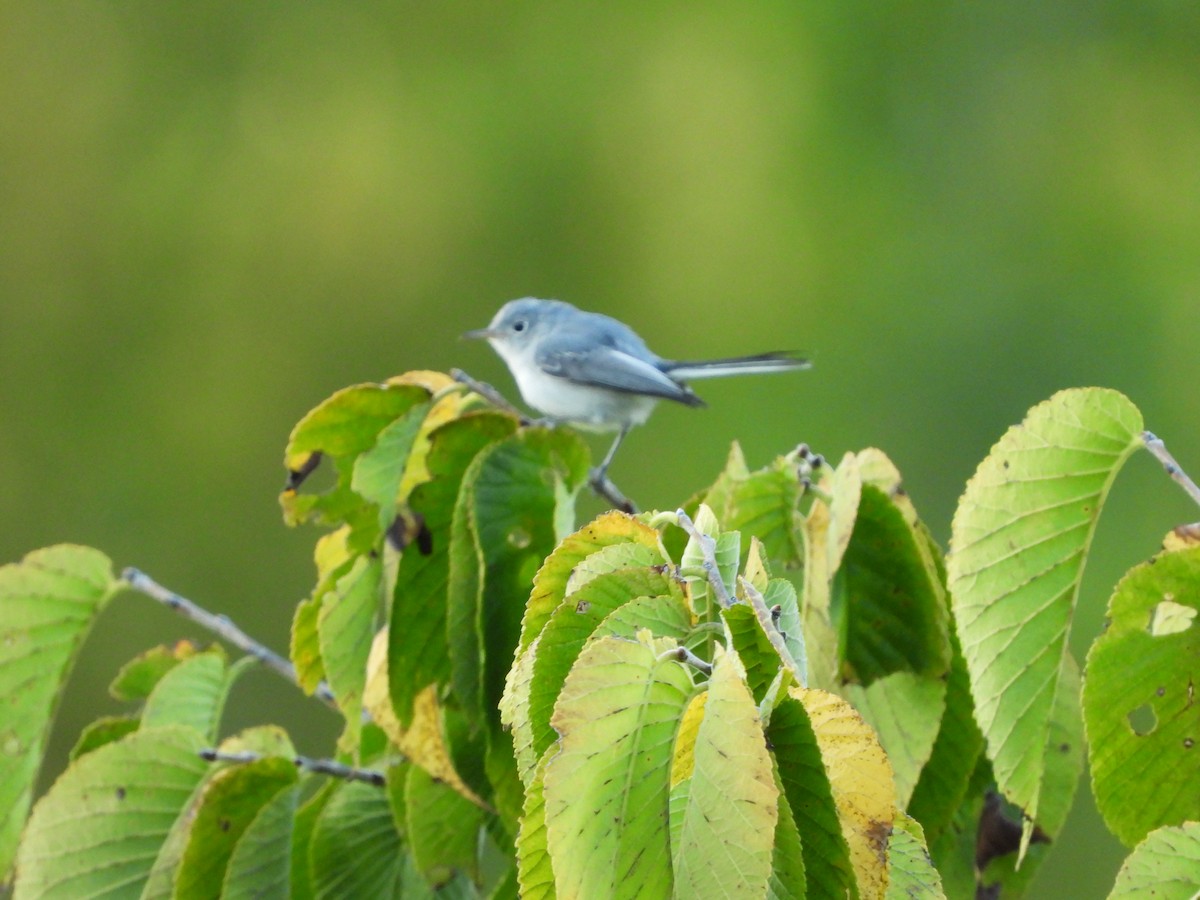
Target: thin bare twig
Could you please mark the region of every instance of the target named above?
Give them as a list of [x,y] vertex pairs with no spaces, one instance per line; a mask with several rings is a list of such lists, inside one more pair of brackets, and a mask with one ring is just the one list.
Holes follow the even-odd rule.
[[714,538],[701,532],[681,507],[676,513],[679,525],[695,540],[700,548],[703,558],[701,565],[720,605],[724,608],[729,608],[734,604],[730,596],[728,590],[721,577],[715,555],[716,542]]
[[1152,433],[1148,431],[1143,431],[1141,437],[1146,447],[1160,462],[1170,477],[1180,485],[1196,503],[1200,506],[1200,488],[1184,471],[1166,448],[1164,442]]
[[[213,633],[254,658],[293,684],[300,685],[295,666],[288,660],[251,637],[234,624],[227,616],[209,612],[183,596],[163,586],[143,572],[133,567],[128,567],[122,573],[122,578],[131,588],[154,599]],[[315,696],[336,709],[334,694],[323,680],[314,691]]]
[[[301,756],[296,756],[291,759],[297,768],[313,773],[326,775],[348,781],[359,781],[381,787],[387,783],[385,774],[376,770],[354,768],[330,759],[317,759]],[[200,750],[200,757],[210,762],[217,761],[235,764],[247,764],[266,758],[261,754],[250,752],[227,753],[212,749]]]

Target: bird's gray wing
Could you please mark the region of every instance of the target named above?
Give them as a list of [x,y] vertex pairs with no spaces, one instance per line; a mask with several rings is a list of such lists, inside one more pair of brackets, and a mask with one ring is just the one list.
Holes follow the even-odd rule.
[[631,394],[654,396],[674,400],[690,406],[700,406],[704,403],[688,388],[672,379],[650,363],[610,346],[583,347],[579,342],[567,340],[561,341],[547,340],[537,354],[536,363],[544,372],[573,382]]

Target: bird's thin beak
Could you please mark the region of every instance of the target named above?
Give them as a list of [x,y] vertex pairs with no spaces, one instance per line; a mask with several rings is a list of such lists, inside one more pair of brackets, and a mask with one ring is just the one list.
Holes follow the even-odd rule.
[[497,335],[497,333],[489,328],[483,328],[469,331],[461,335],[462,340],[489,339]]

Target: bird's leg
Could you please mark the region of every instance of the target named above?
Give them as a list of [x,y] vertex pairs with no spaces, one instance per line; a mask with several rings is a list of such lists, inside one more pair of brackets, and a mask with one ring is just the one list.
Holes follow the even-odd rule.
[[608,500],[614,507],[630,514],[637,513],[636,505],[626,497],[607,476],[606,472],[618,448],[629,430],[629,426],[625,426],[618,433],[613,443],[599,466],[591,470],[589,474],[589,484],[595,493]]

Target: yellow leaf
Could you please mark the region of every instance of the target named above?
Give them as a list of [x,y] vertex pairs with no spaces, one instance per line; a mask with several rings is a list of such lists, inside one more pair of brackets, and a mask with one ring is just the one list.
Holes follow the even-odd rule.
[[831,787],[838,817],[846,841],[862,900],[884,897],[887,885],[887,849],[893,821],[897,812],[895,801],[896,794],[891,766],[873,730],[845,700],[825,691],[792,687],[789,693],[803,704],[810,718]]
[[476,794],[460,777],[454,767],[443,734],[441,713],[435,685],[429,685],[415,697],[413,711],[413,721],[406,731],[395,715],[388,690],[387,654],[388,631],[385,627],[375,635],[368,661],[367,681],[363,696],[363,704],[374,720],[393,742],[411,761],[482,809],[492,811],[490,805]]
[[669,787],[674,788],[678,783],[691,777],[694,769],[694,751],[697,734],[703,718],[708,692],[705,691],[693,697],[684,712],[677,731]]

